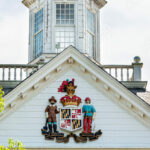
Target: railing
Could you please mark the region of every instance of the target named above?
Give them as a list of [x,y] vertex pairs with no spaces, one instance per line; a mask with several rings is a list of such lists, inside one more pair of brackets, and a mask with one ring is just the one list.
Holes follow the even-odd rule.
[[133,65],[102,65],[103,69],[113,76],[115,78],[119,80],[120,81],[131,81],[135,80],[133,78]]
[[[38,65],[26,65],[14,64],[16,65],[10,64],[0,64],[0,81],[21,81],[23,80],[32,74],[38,69]],[[134,65],[102,65],[103,69],[106,71],[115,78],[120,81],[136,81],[135,77],[134,76]]]
[[38,69],[38,66],[36,65],[28,65],[12,64],[0,64],[0,80],[3,81],[21,81],[28,77],[30,75]]

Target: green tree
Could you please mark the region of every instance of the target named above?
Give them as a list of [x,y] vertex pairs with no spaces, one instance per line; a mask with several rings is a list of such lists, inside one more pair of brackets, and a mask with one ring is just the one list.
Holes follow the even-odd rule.
[[5,102],[5,100],[2,96],[4,95],[4,91],[1,89],[3,89],[0,85],[0,113],[4,110]]
[[2,146],[1,144],[0,149],[1,150],[25,150],[25,149],[22,143],[20,142],[22,141],[16,141],[18,140],[14,141],[13,139],[9,139],[8,144],[8,146],[6,147]]
[[[9,139],[8,141],[8,145],[9,146],[5,147],[2,145],[0,145],[0,150],[25,150],[25,149],[22,143],[20,142],[22,141],[16,141],[18,140],[14,141],[13,139]],[[2,96],[4,95],[4,91],[1,89],[3,89],[0,85],[0,113],[4,110],[5,104],[5,100]]]

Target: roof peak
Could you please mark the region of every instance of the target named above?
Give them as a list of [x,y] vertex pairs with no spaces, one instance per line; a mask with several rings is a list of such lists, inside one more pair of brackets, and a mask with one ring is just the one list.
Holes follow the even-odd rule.
[[7,99],[6,100],[6,106],[4,112],[1,116],[0,119],[4,118],[5,116],[13,111],[19,106],[20,106],[26,101],[30,99],[35,95],[36,95],[44,88],[49,84],[53,82],[64,74],[71,69],[73,71],[77,72],[79,76],[80,76],[87,80],[87,82],[91,83],[101,92],[120,105],[136,117],[142,122],[149,127],[150,127],[150,112],[149,105],[147,104],[141,99],[137,96],[131,92],[124,86],[105,71],[104,72],[103,68],[97,65],[80,52],[75,48],[71,46],[69,46],[69,47],[46,64],[43,66],[36,72],[21,83],[13,90],[3,98]]

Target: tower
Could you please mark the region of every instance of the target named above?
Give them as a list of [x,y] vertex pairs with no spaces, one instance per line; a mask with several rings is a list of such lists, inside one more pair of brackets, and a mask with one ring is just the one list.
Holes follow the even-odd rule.
[[71,45],[77,48],[81,52],[86,54],[100,62],[100,9],[106,4],[106,0],[23,0],[24,5],[29,8],[29,49],[28,58],[29,62],[37,58],[41,55],[45,55],[47,57],[51,58],[62,51],[67,47]]

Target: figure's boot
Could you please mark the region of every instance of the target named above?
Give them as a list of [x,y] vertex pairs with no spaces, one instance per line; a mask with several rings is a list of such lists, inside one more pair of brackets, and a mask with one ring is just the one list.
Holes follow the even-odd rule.
[[54,133],[58,133],[57,128],[57,124],[53,124],[53,127]]
[[42,130],[43,131],[47,131],[47,126],[44,126]]
[[52,124],[49,124],[49,133],[52,133]]
[[45,127],[44,125],[43,128],[40,130],[44,133],[46,133],[48,129],[47,125],[48,123],[48,119],[46,119]]

